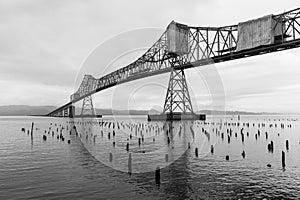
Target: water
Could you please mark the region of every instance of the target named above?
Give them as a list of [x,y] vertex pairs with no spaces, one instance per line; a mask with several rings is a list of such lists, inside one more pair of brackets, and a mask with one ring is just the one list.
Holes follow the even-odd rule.
[[[100,126],[101,120],[93,124],[87,123],[88,119],[76,119],[75,123],[78,135],[68,133],[73,125],[66,119],[43,118],[33,117],[0,117],[0,199],[96,199],[214,199],[263,198],[300,199],[300,124],[298,116],[241,116],[239,127],[232,124],[237,122],[237,117],[209,117],[206,124],[199,122],[174,123],[167,125],[162,129],[164,124],[154,122],[147,124],[146,117],[119,117],[115,119],[107,117],[102,121],[107,122],[106,126]],[[161,186],[155,184],[154,171],[157,166],[161,166]],[[132,175],[128,175],[128,157],[130,151],[132,158]],[[281,151],[285,151],[286,159],[286,166],[283,170],[281,163]],[[33,140],[27,132],[31,127],[31,122],[35,122]],[[174,127],[168,135],[171,139],[169,145],[165,129],[169,126]],[[269,153],[267,147],[271,140],[274,142],[274,151]],[[65,142],[56,138],[63,126],[62,132]],[[227,131],[228,127],[233,130],[228,144]],[[139,147],[138,138],[144,136],[144,141]],[[109,122],[115,122],[115,128],[108,127]],[[214,145],[214,154],[210,153],[210,145]],[[126,151],[126,142],[130,143],[129,152]],[[199,156],[195,156],[195,148],[199,148]],[[109,153],[113,153],[113,160],[109,162]],[[243,127],[244,143],[241,138],[241,128]],[[244,150],[246,155],[244,160],[240,153]],[[202,127],[210,134],[202,133]],[[260,129],[260,137],[254,138]],[[47,135],[47,140],[43,141],[43,134]],[[289,143],[289,150],[285,144],[287,139]],[[229,161],[224,160],[226,155],[230,157]],[[280,128],[281,122],[285,125],[284,129]],[[249,122],[249,127],[242,125]],[[224,140],[220,137],[224,132]],[[144,123],[144,129],[139,127]],[[20,130],[25,127],[25,133]],[[133,139],[128,139],[131,133]],[[112,134],[115,129],[115,138]],[[111,137],[107,139],[110,131]],[[266,165],[271,164],[271,169]],[[121,128],[117,128],[117,122]],[[268,133],[268,139],[264,132]],[[291,128],[286,127],[291,124]]]

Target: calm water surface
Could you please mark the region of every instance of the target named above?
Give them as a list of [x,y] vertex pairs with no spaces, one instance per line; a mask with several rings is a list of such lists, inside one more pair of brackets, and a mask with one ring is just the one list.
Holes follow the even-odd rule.
[[[102,120],[78,119],[72,121],[65,119],[30,117],[0,117],[0,199],[248,199],[275,199],[300,199],[300,127],[299,116],[242,116],[239,121],[234,116],[220,117],[209,117],[206,123],[198,121],[167,124],[155,122],[148,123],[145,116],[124,117],[106,117]],[[161,167],[161,182],[159,186],[155,184],[154,171],[157,166]],[[132,174],[128,175],[128,164],[129,152],[132,157]],[[286,167],[282,169],[281,156],[281,151],[285,151]],[[31,122],[34,122],[33,141],[27,132],[31,127]],[[267,146],[272,140],[274,144],[274,151],[269,153]],[[56,137],[61,133],[65,139],[64,142]],[[195,156],[195,148],[198,148],[199,155]],[[43,142],[43,135],[47,135],[47,140]],[[139,146],[138,142],[139,138],[144,139]],[[244,149],[245,159],[240,155]],[[130,151],[125,151],[128,142]],[[224,160],[226,155],[230,157],[229,161]],[[76,136],[73,126],[76,126],[77,134]],[[286,149],[286,139],[290,143]],[[215,147],[211,154],[211,145]],[[244,142],[242,142],[242,132],[244,135]],[[20,130],[25,127],[25,132]],[[271,163],[271,167],[266,166]]]

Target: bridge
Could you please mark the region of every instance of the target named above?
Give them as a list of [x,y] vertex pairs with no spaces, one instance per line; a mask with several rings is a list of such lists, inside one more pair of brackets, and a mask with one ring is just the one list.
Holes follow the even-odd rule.
[[205,119],[205,116],[194,114],[192,106],[185,75],[184,70],[190,68],[244,58],[252,56],[256,56],[300,47],[300,7],[290,11],[275,15],[270,15],[229,26],[219,27],[195,27],[182,24],[172,21],[168,26],[159,39],[139,58],[130,64],[106,75],[97,79],[90,75],[84,75],[83,79],[77,91],[70,96],[69,102],[49,113],[47,116],[58,117],[75,117],[75,110],[74,103],[83,100],[81,111],[81,116],[90,116],[95,115],[92,99],[92,95],[103,90],[125,83],[147,77],[165,73],[170,73],[170,78],[164,105],[163,114],[155,116],[148,116],[149,121],[163,118],[172,119],[182,118],[191,119]]

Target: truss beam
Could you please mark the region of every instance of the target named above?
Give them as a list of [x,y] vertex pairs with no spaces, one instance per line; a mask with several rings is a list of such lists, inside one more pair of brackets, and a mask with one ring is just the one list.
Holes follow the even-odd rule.
[[[247,50],[237,51],[238,29],[238,25],[219,27],[198,27],[182,25],[188,28],[187,33],[188,49],[188,53],[180,55],[176,55],[177,65],[171,66],[175,55],[168,52],[167,29],[148,51],[135,61],[126,66],[97,79],[90,75],[85,75],[77,91],[70,96],[70,103],[75,103],[95,93],[116,85],[143,78],[169,72],[173,69],[183,69],[232,60],[290,49],[300,47],[300,8],[299,8],[273,16],[276,22],[273,28],[274,30],[283,24],[282,32],[276,39],[274,44],[270,45],[262,46]],[[61,112],[65,105],[48,114],[49,115]]]

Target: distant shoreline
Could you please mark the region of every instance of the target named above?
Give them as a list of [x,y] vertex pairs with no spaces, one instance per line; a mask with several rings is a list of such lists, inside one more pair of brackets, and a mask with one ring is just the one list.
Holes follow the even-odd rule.
[[[265,113],[263,114],[234,114],[236,115],[228,114],[225,115],[221,114],[207,114],[207,116],[222,116],[237,117],[238,115],[243,116],[295,116],[300,115],[300,114],[294,113],[281,113],[275,114],[269,113]],[[42,115],[0,115],[0,117],[48,117],[50,116]],[[101,115],[105,117],[108,116],[145,116],[146,118],[147,114],[104,114],[106,115]],[[99,119],[102,117],[98,117]]]
[[[44,116],[55,109],[57,108],[54,106],[39,106],[17,105],[10,105],[8,106],[0,106],[0,116]],[[300,113],[286,113],[264,112],[259,112],[237,111],[231,111],[211,110],[200,110],[202,111],[197,111],[194,113],[201,114],[205,114],[209,116],[212,115],[224,115],[228,116],[233,115],[231,116],[244,115],[299,115]],[[102,109],[95,109],[96,113],[105,116],[109,116],[118,115],[122,116],[131,115],[138,115],[159,114],[160,112],[156,110],[122,110]],[[76,113],[80,113],[80,108],[76,108]]]

